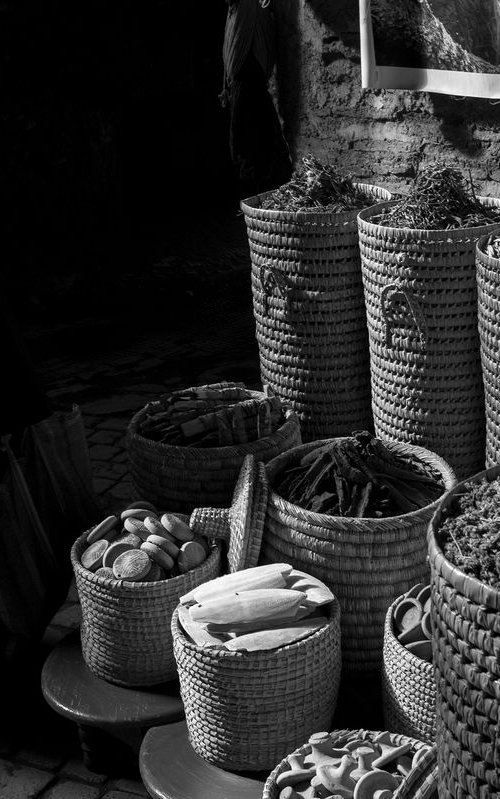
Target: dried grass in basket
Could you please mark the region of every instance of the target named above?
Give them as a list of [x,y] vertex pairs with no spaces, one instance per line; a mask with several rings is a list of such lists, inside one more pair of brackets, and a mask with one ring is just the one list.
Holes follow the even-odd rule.
[[[179,512],[190,513],[197,507],[226,507],[230,504],[233,488],[245,456],[250,454],[260,461],[265,462],[302,441],[298,417],[289,408],[285,410],[285,422],[272,434],[244,444],[205,448],[171,445],[145,438],[140,432],[141,426],[147,415],[156,404],[160,410],[162,405],[160,401],[150,403],[133,416],[127,430],[127,448],[132,479],[135,490],[144,498],[159,506],[176,508]],[[263,392],[251,391],[252,396],[259,398],[264,396]]]
[[[273,490],[276,478],[289,466],[322,443],[328,443],[327,439],[300,446],[280,455],[266,465],[269,484],[269,495],[260,562],[286,562],[323,580],[338,598],[342,612],[342,659],[346,669],[356,671],[381,669],[384,621],[389,603],[418,582],[428,580],[428,570],[425,532],[437,503],[404,515],[379,519],[365,519],[338,517],[307,511],[286,501]],[[386,446],[397,454],[410,454],[435,468],[441,476],[444,490],[454,485],[456,481],[452,470],[439,456],[425,449],[400,443],[386,442]]]
[[[477,227],[448,230],[424,230],[386,227],[374,218],[394,207],[395,203],[384,203],[359,213],[358,218],[362,269],[370,347],[372,403],[375,432],[381,438],[417,444],[439,453],[454,469],[459,477],[467,477],[484,467],[484,401],[477,326],[477,298],[475,268],[475,248],[477,239],[487,232],[500,227],[500,222]],[[479,198],[486,207],[500,207],[499,199]]]
[[[446,559],[440,544],[439,530],[447,509],[464,490],[465,481],[458,484],[443,497],[429,526],[428,540],[432,585],[433,658],[437,691],[437,742],[439,777],[439,796],[457,799],[500,799],[500,592],[472,577],[465,574]],[[466,482],[478,482],[484,478],[494,480],[500,476],[500,465],[479,473]]]
[[[273,391],[299,414],[303,440],[308,441],[319,437],[350,434],[353,429],[372,429],[369,364],[366,323],[360,268],[356,210],[336,213],[324,211],[285,211],[261,208],[269,193],[245,199],[241,204],[246,221],[252,266],[252,293],[262,381],[272,387]],[[390,193],[382,188],[365,184],[355,184],[375,202],[390,199]]]
[[[437,799],[436,760],[436,752],[434,747],[424,754],[417,765],[394,793],[393,799]],[[369,741],[381,733],[376,731],[362,730],[335,730],[330,733],[333,748],[342,748],[350,739],[359,738]],[[278,776],[289,768],[288,757],[285,757],[273,770],[267,778],[261,799],[278,799],[279,791],[276,782]],[[410,736],[401,735],[390,732],[391,745],[396,746],[412,743],[412,754],[421,749],[425,743]],[[307,742],[290,754],[310,755],[311,751],[311,745]]]
[[327,728],[331,723],[336,704],[341,668],[340,627],[340,608],[336,600],[329,605],[329,623],[305,638],[275,650],[246,652],[212,648],[201,648],[188,640],[179,624],[177,610],[171,619],[174,650],[190,740],[198,754],[219,767],[235,770],[268,770],[291,749],[319,728]]
[[436,692],[433,666],[415,655],[399,642],[394,633],[393,624],[393,616],[396,605],[405,597],[404,593],[392,603],[386,614],[384,629],[383,654],[382,688],[384,723],[389,730],[416,738],[430,744],[434,743],[436,732]]
[[486,431],[486,467],[491,467],[500,461],[500,330],[498,312],[500,301],[500,258],[491,256],[484,251],[490,236],[485,234],[477,243],[476,252],[476,271],[478,298],[478,323],[482,372],[485,397]]

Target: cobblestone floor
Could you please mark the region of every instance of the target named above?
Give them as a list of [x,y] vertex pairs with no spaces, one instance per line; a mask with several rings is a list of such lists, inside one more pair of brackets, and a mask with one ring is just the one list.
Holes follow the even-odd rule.
[[[44,377],[48,393],[57,409],[69,409],[74,402],[80,406],[85,423],[96,491],[102,501],[104,513],[111,512],[134,499],[125,449],[125,429],[133,413],[158,394],[168,390],[224,379],[243,380],[250,387],[258,387],[260,383],[253,317],[250,305],[235,307],[227,300],[221,304],[210,302],[182,326],[174,330],[150,334],[114,331],[106,340],[94,341],[77,353],[56,351],[38,358],[37,366]],[[0,798],[7,799],[132,799],[147,794],[137,774],[110,777],[88,771],[82,763],[75,726],[59,716],[45,705],[38,688],[34,693],[32,710],[20,726],[21,733],[8,735],[0,742]],[[44,657],[63,636],[80,624],[80,609],[74,584],[67,599],[48,627],[44,640],[40,664],[33,665],[36,680]]]

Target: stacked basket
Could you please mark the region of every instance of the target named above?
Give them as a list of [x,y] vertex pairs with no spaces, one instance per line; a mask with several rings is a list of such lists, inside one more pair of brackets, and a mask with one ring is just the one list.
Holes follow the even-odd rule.
[[478,325],[479,331],[482,371],[485,395],[486,417],[486,467],[490,467],[499,462],[500,457],[500,331],[498,322],[499,318],[498,310],[500,302],[500,258],[490,256],[485,251],[489,236],[485,235],[478,241],[476,249],[476,269],[478,296]]

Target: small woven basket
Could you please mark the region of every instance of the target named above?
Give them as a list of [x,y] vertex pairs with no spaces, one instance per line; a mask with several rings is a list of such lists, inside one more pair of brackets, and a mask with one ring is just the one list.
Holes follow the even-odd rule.
[[99,677],[114,684],[125,686],[150,686],[169,681],[177,676],[171,636],[171,618],[181,596],[201,584],[216,577],[220,572],[221,551],[219,545],[215,546],[206,561],[198,567],[182,575],[157,582],[136,582],[108,579],[93,573],[82,566],[80,557],[87,546],[87,532],[74,542],[71,551],[71,560],[82,610],[81,640],[83,657],[90,670]]
[[477,242],[476,253],[476,272],[478,296],[478,323],[482,371],[485,397],[486,423],[486,467],[491,467],[500,461],[500,328],[498,322],[498,311],[500,300],[500,259],[489,256],[483,250],[490,235],[485,235]]
[[[395,598],[418,582],[427,581],[429,577],[425,536],[428,523],[438,503],[404,515],[379,519],[363,519],[332,516],[306,510],[283,499],[273,489],[277,476],[317,446],[326,443],[327,439],[298,446],[265,465],[269,481],[269,496],[262,543],[261,562],[286,562],[323,580],[339,599],[342,611],[342,659],[346,669],[356,671],[381,669],[384,622],[388,606]],[[411,454],[434,467],[442,477],[444,491],[456,482],[452,469],[438,456],[426,449],[388,441],[386,446],[398,454]]]
[[[350,434],[353,429],[372,429],[368,347],[356,218],[357,211],[338,213],[329,212],[281,211],[261,208],[268,193],[245,199],[241,204],[246,221],[252,267],[252,293],[262,381],[270,385],[275,393],[299,414],[303,440],[312,440],[319,437]],[[385,189],[365,184],[357,184],[375,203],[392,196]]]
[[274,650],[249,652],[200,647],[189,641],[180,627],[177,610],[172,617],[172,633],[181,691],[191,743],[199,755],[219,767],[235,770],[268,770],[289,751],[319,728],[327,728],[331,723],[336,704],[341,672],[340,627],[340,608],[336,600],[329,605],[329,623],[306,638]]
[[434,743],[436,734],[436,692],[433,666],[415,655],[399,642],[394,633],[393,624],[393,616],[396,605],[404,598],[404,593],[392,603],[387,612],[384,629],[382,687],[384,723],[389,730],[416,738],[430,744]]
[[[475,267],[476,240],[487,232],[500,227],[500,222],[483,226],[442,231],[386,227],[372,220],[395,203],[385,203],[360,212],[358,218],[362,269],[370,348],[372,402],[375,432],[381,438],[418,444],[438,453],[453,467],[459,477],[467,477],[484,468],[485,419],[477,318],[477,297]],[[481,198],[486,207],[500,206],[500,199]]]
[[[439,796],[455,799],[500,799],[500,592],[476,579],[465,574],[446,559],[440,545],[439,528],[447,510],[464,490],[465,480],[444,495],[429,526],[428,541],[432,583],[433,658],[437,691],[437,742],[439,775]],[[491,481],[500,476],[500,465],[473,476],[466,483],[477,482],[485,478]]]
[[[436,756],[434,747],[423,755],[419,762],[394,793],[393,799],[437,799]],[[330,733],[333,748],[342,748],[348,741],[358,738],[370,741],[380,733],[378,731],[360,730],[335,730]],[[279,799],[279,791],[276,781],[279,775],[290,768],[287,756],[272,771],[265,782],[262,799]],[[413,747],[410,751],[412,755],[424,746],[424,742],[405,735],[395,734],[391,732],[390,737],[391,745],[396,746],[411,743]],[[309,756],[311,752],[311,745],[308,742],[289,754]]]
[[[163,407],[160,399],[148,405],[133,416],[127,430],[127,445],[132,481],[136,492],[149,501],[161,507],[174,507],[180,512],[191,513],[195,507],[227,507],[230,503],[235,482],[246,455],[253,454],[258,461],[265,462],[301,441],[299,419],[289,408],[285,412],[285,422],[272,434],[244,444],[205,448],[169,445],[146,438],[139,431],[147,413]],[[263,392],[251,392],[255,398],[264,397]]]

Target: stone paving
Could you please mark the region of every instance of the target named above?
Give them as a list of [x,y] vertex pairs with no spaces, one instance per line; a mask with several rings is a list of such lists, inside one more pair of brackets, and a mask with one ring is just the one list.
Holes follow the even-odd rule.
[[[160,393],[182,387],[226,379],[242,380],[250,387],[260,387],[258,356],[251,305],[235,307],[227,300],[221,303],[209,303],[184,325],[151,335],[128,330],[126,335],[116,334],[106,340],[90,343],[86,351],[65,354],[60,351],[41,357],[36,365],[44,377],[48,392],[56,409],[69,409],[74,402],[80,406],[85,424],[96,492],[102,501],[103,515],[112,512],[134,499],[125,449],[125,431],[132,414]],[[75,726],[52,711],[39,695],[34,697],[32,711],[20,727],[23,733],[0,739],[0,798],[7,799],[133,799],[148,796],[137,773],[112,777],[91,772],[83,766]],[[66,634],[80,624],[80,609],[74,583],[65,602],[48,627],[43,643],[44,655]]]

